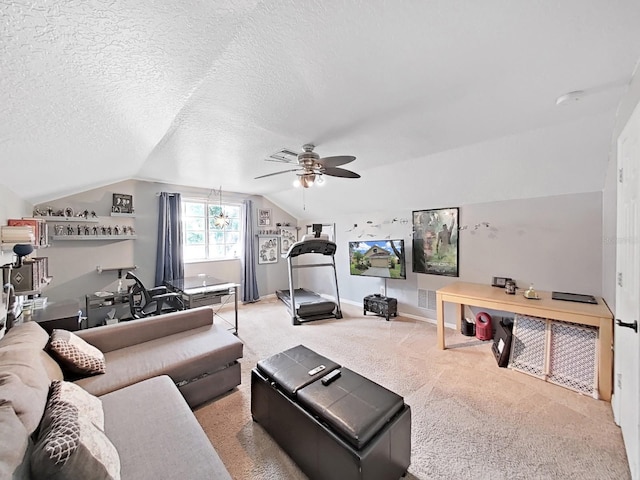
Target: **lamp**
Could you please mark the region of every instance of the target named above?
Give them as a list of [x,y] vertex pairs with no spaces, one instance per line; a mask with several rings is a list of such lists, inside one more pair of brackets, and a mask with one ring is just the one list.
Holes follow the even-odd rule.
[[220,213],[213,217],[214,226],[217,228],[222,229],[229,225],[230,221],[229,217],[223,212],[222,205],[222,189],[220,186],[219,193],[219,203]]
[[[301,186],[304,188],[309,188],[313,186],[316,179],[316,174],[312,172],[313,173],[305,173],[298,175],[298,178],[293,182],[293,186],[297,188]],[[320,184],[321,175],[317,175]]]
[[15,267],[18,268],[22,267],[23,263],[23,258],[31,254],[34,250],[33,244],[15,244],[12,251],[16,254],[17,258],[16,262]]

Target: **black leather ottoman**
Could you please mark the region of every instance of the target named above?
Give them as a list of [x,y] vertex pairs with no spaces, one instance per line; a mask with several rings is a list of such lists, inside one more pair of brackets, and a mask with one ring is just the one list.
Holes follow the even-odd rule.
[[[251,375],[251,409],[253,419],[263,427],[310,479],[372,479],[389,480],[403,477],[410,463],[411,441],[411,411],[400,396],[351,370],[345,368],[303,346],[303,344],[258,362]],[[326,385],[320,380],[338,368],[341,375]],[[323,364],[323,370],[310,375],[309,372]]]

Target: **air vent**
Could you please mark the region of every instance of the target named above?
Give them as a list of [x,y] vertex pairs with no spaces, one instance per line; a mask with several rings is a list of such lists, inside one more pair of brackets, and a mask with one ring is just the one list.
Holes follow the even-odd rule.
[[298,153],[290,149],[284,148],[272,154],[264,160],[283,163],[297,163]]
[[418,307],[421,308],[434,311],[437,310],[436,297],[436,292],[433,290],[418,289]]

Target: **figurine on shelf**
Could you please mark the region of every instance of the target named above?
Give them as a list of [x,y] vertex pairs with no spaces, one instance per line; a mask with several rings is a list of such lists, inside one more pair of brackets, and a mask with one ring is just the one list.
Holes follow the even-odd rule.
[[86,235],[90,235],[90,228],[87,224],[84,228],[84,234]]
[[55,234],[59,236],[64,235],[64,226],[62,225],[55,225],[54,230],[55,230]]
[[51,206],[47,206],[46,209],[46,211],[48,216],[52,216],[53,214],[53,208]]
[[95,224],[92,228],[92,234],[94,235],[98,235],[98,228]]
[[82,230],[81,225],[77,225],[77,235],[81,235],[82,234]]
[[102,235],[106,235],[107,234],[107,230],[106,226],[103,225],[102,227],[101,225],[101,229]]
[[107,228],[107,233],[108,235],[112,235],[112,228],[113,227],[109,226]]
[[72,226],[71,225],[67,225],[67,235],[74,235],[74,230]]
[[91,211],[91,218],[97,218],[97,215],[95,211]]
[[117,225],[116,224],[113,228],[113,234],[115,235],[119,235],[120,233],[120,227]]

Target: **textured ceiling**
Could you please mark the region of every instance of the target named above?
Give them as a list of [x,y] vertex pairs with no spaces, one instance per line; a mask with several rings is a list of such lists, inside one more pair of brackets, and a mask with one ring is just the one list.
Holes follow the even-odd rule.
[[[134,178],[265,195],[298,217],[328,217],[335,212],[428,208],[511,198],[602,190],[617,105],[640,55],[640,1],[573,0],[405,1],[154,1],[0,1],[0,156],[4,168],[0,180],[24,199],[36,203],[128,178]],[[359,180],[329,178],[326,186],[302,192],[291,187],[294,173],[254,180],[258,176],[287,168],[263,159],[283,147],[297,150],[310,141],[321,156],[352,154],[358,159],[346,167],[363,175]],[[555,106],[556,97],[573,90],[585,90],[585,98],[570,105]]]

